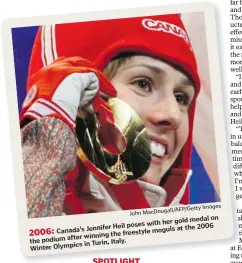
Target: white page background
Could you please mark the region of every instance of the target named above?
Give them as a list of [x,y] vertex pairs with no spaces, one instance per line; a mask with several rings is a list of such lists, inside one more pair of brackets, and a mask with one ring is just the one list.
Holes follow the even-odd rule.
[[[56,256],[28,258],[23,257],[20,252],[17,222],[16,204],[13,176],[10,141],[6,95],[2,57],[1,42],[0,45],[0,131],[0,230],[0,262],[15,262],[19,263],[26,262],[83,262],[91,262],[94,257],[110,258],[111,257],[140,257],[140,263],[146,262],[153,263],[165,262],[174,263],[180,262],[193,263],[207,262],[230,263],[230,253],[229,249],[231,245],[237,243],[235,237],[233,240],[225,241],[202,242],[192,244],[166,245],[143,248],[127,249],[104,251],[86,252]],[[153,6],[184,3],[201,2],[194,0],[187,1],[177,0],[167,0],[159,1],[152,0],[146,1],[142,0],[134,1],[113,1],[90,0],[86,1],[80,0],[57,1],[45,0],[38,1],[24,0],[7,0],[0,3],[0,21],[9,18],[16,18],[58,14],[76,13],[86,11],[95,11],[138,7]],[[220,58],[220,65],[222,80],[222,87],[224,92],[225,110],[226,114],[227,131],[232,130],[229,126],[228,108],[229,82],[233,79],[229,75],[229,4],[230,0],[210,0],[216,8],[219,50]]]

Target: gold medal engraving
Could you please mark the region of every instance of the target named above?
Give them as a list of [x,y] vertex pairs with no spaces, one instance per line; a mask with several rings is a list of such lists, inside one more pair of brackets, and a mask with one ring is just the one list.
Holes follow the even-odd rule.
[[118,159],[116,163],[110,168],[108,168],[108,172],[112,174],[118,181],[120,183],[121,183],[127,180],[128,176],[133,176],[133,173],[129,171],[128,170],[125,164],[125,162],[124,164],[120,158],[120,155],[118,155]]

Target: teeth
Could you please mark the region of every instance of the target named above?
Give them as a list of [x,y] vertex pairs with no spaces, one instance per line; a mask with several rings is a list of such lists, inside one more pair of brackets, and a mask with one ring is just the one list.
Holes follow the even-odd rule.
[[163,157],[165,155],[165,151],[166,151],[164,146],[161,144],[157,143],[153,141],[151,141],[151,150],[152,154],[154,154],[160,157]]

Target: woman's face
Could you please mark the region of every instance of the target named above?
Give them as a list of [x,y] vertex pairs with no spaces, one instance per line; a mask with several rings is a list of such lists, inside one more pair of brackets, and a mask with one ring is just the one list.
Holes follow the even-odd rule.
[[159,184],[162,177],[174,163],[178,156],[187,139],[189,130],[188,117],[188,109],[195,93],[194,87],[186,76],[182,73],[168,64],[160,60],[146,56],[134,56],[119,67],[117,72],[111,81],[117,90],[119,98],[129,104],[141,117],[146,127],[151,143],[152,158],[150,167],[142,179],[154,184]]

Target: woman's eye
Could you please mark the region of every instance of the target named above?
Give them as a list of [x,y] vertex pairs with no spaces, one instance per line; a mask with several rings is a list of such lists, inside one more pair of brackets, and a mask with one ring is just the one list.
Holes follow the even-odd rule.
[[185,93],[179,92],[175,94],[176,99],[179,104],[187,106],[189,105],[189,96]]
[[131,83],[140,89],[144,90],[146,92],[151,92],[152,90],[152,81],[150,79],[146,78],[138,78],[140,79],[136,79]]

